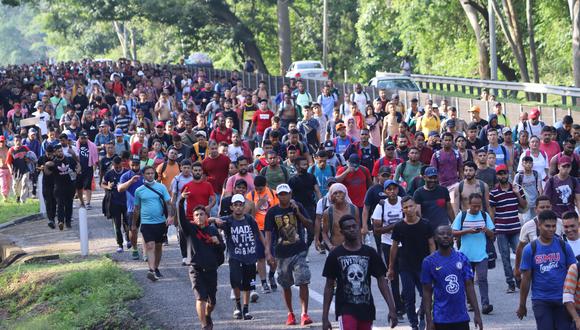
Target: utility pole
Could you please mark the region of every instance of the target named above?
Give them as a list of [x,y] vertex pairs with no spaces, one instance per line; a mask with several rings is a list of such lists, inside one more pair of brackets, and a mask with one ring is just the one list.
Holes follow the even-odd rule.
[[327,0],[323,0],[323,65],[326,70],[328,70],[328,19],[327,4]]
[[493,4],[492,0],[488,0],[488,9],[489,31],[489,38],[490,60],[490,74],[491,80],[498,80],[497,73],[497,56],[496,35],[496,31],[495,16],[493,8]]

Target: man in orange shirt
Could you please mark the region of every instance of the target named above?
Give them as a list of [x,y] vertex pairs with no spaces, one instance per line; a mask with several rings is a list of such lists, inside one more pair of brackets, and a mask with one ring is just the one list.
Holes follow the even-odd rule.
[[166,187],[168,191],[171,191],[171,184],[173,180],[180,172],[179,164],[177,163],[178,153],[176,149],[170,148],[167,154],[167,160],[163,163],[158,165],[156,169],[157,177],[157,181],[161,183]]
[[[259,175],[254,178],[254,182],[255,190],[247,193],[246,198],[254,203],[255,207],[255,218],[259,229],[264,235],[264,228],[266,213],[272,207],[279,204],[279,201],[275,192],[267,186],[267,181],[266,177]],[[260,277],[262,286],[262,293],[270,293],[273,289],[274,291],[278,288],[274,277],[277,265],[274,263],[270,264],[270,269],[268,275],[268,279],[271,285],[268,285],[266,278],[266,274],[265,251],[264,247],[259,240],[257,243],[257,254],[258,258],[257,267],[258,273]]]

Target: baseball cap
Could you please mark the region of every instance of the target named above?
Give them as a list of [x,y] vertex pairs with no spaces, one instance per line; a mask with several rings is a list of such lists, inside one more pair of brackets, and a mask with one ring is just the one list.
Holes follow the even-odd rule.
[[79,135],[79,136],[84,138],[87,137],[88,137],[88,135],[86,131],[81,131]]
[[103,127],[108,126],[106,122],[104,121],[102,121],[99,126],[99,127]]
[[429,131],[428,137],[439,136],[439,133],[436,131],[431,131],[430,133]]
[[425,170],[425,176],[429,177],[433,176],[437,176],[438,174],[438,170],[434,167],[427,167]]
[[156,123],[155,126],[157,128],[164,128],[165,126],[164,122],[160,121]]
[[254,157],[258,157],[259,156],[264,155],[264,150],[261,148],[258,147],[254,149],[253,153]]
[[143,127],[139,127],[138,129],[137,127],[137,133],[145,133],[146,132],[144,128]]
[[291,193],[292,191],[289,185],[287,184],[279,184],[276,189],[276,194],[287,193]]
[[394,185],[398,186],[397,182],[393,180],[388,180],[386,181],[385,181],[383,185],[383,186],[385,190],[388,186],[392,185]]
[[479,113],[481,110],[479,106],[475,105],[471,107],[468,111],[469,112],[475,112]]
[[336,124],[335,128],[337,131],[341,129],[346,128],[346,125],[343,123],[340,123]]
[[37,132],[38,131],[34,128],[30,128],[28,131],[29,134],[36,134]]
[[396,146],[395,145],[392,141],[388,141],[387,143],[386,141],[385,148],[386,149],[395,149]]
[[17,108],[21,108],[21,104],[20,103],[16,103],[12,106],[16,109]]
[[236,194],[232,197],[231,202],[233,204],[237,202],[245,203],[245,198],[240,194]]
[[420,107],[418,110],[418,112],[424,114],[425,112],[425,108],[424,107]]
[[324,142],[324,149],[327,150],[332,150],[332,152],[335,148],[333,142],[330,140],[328,140]]
[[136,155],[133,155],[131,158],[131,162],[136,163],[140,163],[140,157]]
[[530,111],[529,116],[529,118],[534,119],[538,118],[540,115],[540,110],[538,108],[534,108]]
[[388,174],[392,173],[391,167],[385,165],[381,165],[383,166],[380,166],[378,173],[381,174],[386,173],[390,173]]
[[207,138],[207,133],[203,130],[198,130],[195,134],[195,136],[204,136],[202,137]]
[[511,128],[507,126],[501,129],[502,136],[503,135],[504,135],[508,133],[510,133],[511,135],[512,131]]
[[348,162],[353,165],[356,165],[354,166],[360,165],[360,159],[358,155],[356,154],[351,154],[349,157]]
[[[45,149],[46,152],[54,152],[54,146],[50,144],[48,144]],[[3,141],[1,137],[0,136],[0,141]]]
[[432,106],[432,108],[437,108],[438,110],[438,106],[439,107],[437,103],[433,103]]
[[1,135],[0,136],[0,141],[4,142],[5,140],[5,136]]
[[455,119],[449,119],[446,124],[448,128],[449,127],[454,127],[456,126],[456,122]]
[[558,164],[561,165],[568,165],[572,163],[572,159],[569,156],[563,155],[558,159]]
[[117,128],[114,133],[114,136],[117,137],[124,136],[123,130],[121,128]]
[[42,101],[37,101],[34,106],[34,108],[38,108],[41,104],[42,106]]
[[496,173],[502,172],[503,171],[508,172],[508,168],[507,165],[503,164],[499,164],[501,165],[497,165],[495,169],[496,171]]

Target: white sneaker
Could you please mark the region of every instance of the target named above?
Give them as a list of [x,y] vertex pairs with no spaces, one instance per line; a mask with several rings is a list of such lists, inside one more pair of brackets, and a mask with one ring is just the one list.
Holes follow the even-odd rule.
[[231,300],[235,300],[235,296],[233,288],[232,290],[231,288],[230,297]]
[[258,301],[259,297],[258,293],[255,291],[251,291],[250,296],[250,300],[252,303],[256,303]]

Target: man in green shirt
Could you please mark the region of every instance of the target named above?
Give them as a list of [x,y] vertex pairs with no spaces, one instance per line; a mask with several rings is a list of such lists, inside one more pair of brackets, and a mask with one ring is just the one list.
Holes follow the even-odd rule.
[[410,147],[408,155],[408,160],[398,165],[395,172],[395,181],[402,183],[406,190],[408,190],[414,178],[420,175],[422,164],[419,160],[420,155],[419,150],[415,147]]

